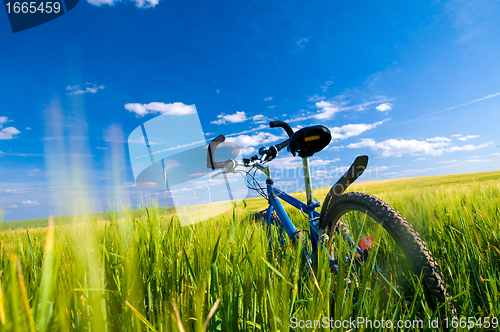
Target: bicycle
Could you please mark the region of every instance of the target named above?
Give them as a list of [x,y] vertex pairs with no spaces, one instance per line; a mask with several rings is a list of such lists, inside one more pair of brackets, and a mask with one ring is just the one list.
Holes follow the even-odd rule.
[[[425,297],[431,309],[439,308],[439,313],[455,315],[455,309],[446,288],[446,284],[436,262],[420,236],[399,212],[382,200],[369,194],[345,191],[365,170],[368,163],[368,156],[358,156],[344,175],[332,186],[322,204],[313,197],[309,163],[308,158],[324,149],[331,142],[331,133],[327,127],[320,125],[310,126],[294,132],[285,121],[271,121],[270,128],[282,127],[290,138],[273,146],[260,148],[257,155],[239,160],[230,159],[220,162],[215,162],[215,148],[226,140],[222,134],[210,141],[207,153],[207,167],[213,170],[225,169],[213,177],[223,174],[236,172],[239,167],[255,169],[253,175],[247,170],[245,175],[253,178],[253,182],[247,181],[247,186],[258,191],[270,203],[267,209],[254,215],[270,228],[272,224],[284,231],[293,244],[299,242],[304,230],[297,229],[283,207],[280,200],[286,202],[306,215],[309,223],[310,250],[305,245],[301,256],[308,272],[313,276],[319,253],[323,252],[327,255],[331,272],[338,275],[340,270],[349,271],[344,282],[352,296],[354,303],[366,294],[365,290],[369,287],[366,276],[371,275],[373,283],[381,282],[379,289],[384,289],[386,294],[395,294],[403,299],[412,298],[414,293],[408,292],[402,284],[416,280],[423,285]],[[282,191],[275,187],[269,166],[264,166],[277,157],[279,151],[286,147],[295,156],[301,157],[304,174],[306,199],[305,203]],[[257,184],[254,176],[258,170],[266,175],[266,189]],[[414,273],[413,278],[407,275],[403,265],[401,252],[406,259],[410,269]],[[381,261],[375,262],[386,249],[389,255]],[[376,233],[375,239],[367,233],[371,231]],[[354,229],[348,226],[358,224]],[[316,211],[321,205],[321,212]]]

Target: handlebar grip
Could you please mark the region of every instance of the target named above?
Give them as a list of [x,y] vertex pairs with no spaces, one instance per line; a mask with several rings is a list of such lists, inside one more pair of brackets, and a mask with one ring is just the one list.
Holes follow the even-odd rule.
[[217,146],[225,141],[225,137],[224,135],[220,135],[216,137],[209,143],[207,154],[207,168],[210,168],[214,170],[219,168],[223,168],[228,164],[234,162],[230,159],[222,162],[216,162],[214,161],[215,157],[215,150]]
[[284,129],[287,133],[290,138],[294,133],[290,126],[285,122],[283,121],[271,121],[269,124],[271,128],[280,127]]
[[286,140],[279,144],[275,145],[275,148],[276,146],[278,152],[289,144],[289,139]]
[[284,141],[271,147],[267,150],[268,156],[267,160],[271,160],[275,158],[280,150],[287,146],[289,142],[289,139],[288,139]]

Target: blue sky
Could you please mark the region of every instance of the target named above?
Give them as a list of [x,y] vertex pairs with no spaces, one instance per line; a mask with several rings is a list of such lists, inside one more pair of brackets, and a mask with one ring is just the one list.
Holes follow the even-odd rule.
[[[317,186],[330,184],[360,154],[370,155],[370,172],[363,177],[367,180],[499,170],[500,156],[498,125],[500,121],[500,4],[496,1],[364,1],[358,2],[322,1],[306,4],[301,1],[278,2],[230,1],[199,2],[191,1],[81,1],[72,11],[46,24],[15,34],[11,32],[6,13],[0,14],[1,50],[0,127],[0,201],[5,221],[85,211],[104,211],[110,199],[136,206],[141,194],[164,199],[163,194],[136,187],[128,153],[127,136],[145,121],[187,105],[195,105],[207,139],[224,133],[246,153],[281,140],[284,133],[279,129],[262,128],[270,119],[290,121],[293,127],[323,124],[331,129],[335,140],[311,161]],[[300,161],[283,152],[275,166],[294,166]],[[290,180],[283,174],[283,184]]]

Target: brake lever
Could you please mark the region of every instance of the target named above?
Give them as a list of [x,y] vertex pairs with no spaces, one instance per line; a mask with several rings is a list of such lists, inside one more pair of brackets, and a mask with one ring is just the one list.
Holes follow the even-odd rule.
[[236,160],[231,160],[231,163],[226,165],[224,168],[224,170],[217,173],[212,176],[211,175],[211,179],[213,179],[218,176],[225,173],[234,173],[237,166],[238,166],[238,162],[234,161]]
[[277,153],[278,151],[275,146],[271,146],[270,148],[261,147],[259,150],[259,154],[262,156],[259,158],[261,162],[265,162],[273,160],[276,156],[277,158]]

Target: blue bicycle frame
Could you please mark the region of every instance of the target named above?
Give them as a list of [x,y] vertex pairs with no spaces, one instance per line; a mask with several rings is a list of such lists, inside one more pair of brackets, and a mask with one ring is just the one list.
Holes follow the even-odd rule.
[[[318,248],[321,246],[328,255],[330,265],[333,269],[335,274],[338,274],[337,262],[330,254],[326,248],[320,240],[321,232],[318,226],[318,222],[321,214],[315,210],[320,206],[320,202],[314,199],[312,195],[312,187],[309,174],[309,164],[307,158],[303,158],[303,167],[306,190],[307,204],[274,187],[274,183],[270,175],[269,167],[264,167],[259,164],[254,165],[263,171],[267,177],[266,181],[269,204],[265,217],[265,220],[269,228],[271,225],[271,218],[273,211],[275,211],[283,228],[292,242],[296,242],[296,236],[298,232],[281,204],[280,199],[298,209],[308,216],[309,221],[311,245],[312,245],[312,256],[315,257],[318,253]],[[348,235],[345,239],[355,248],[358,254],[363,255],[362,251]],[[311,261],[312,257],[306,252],[304,259]],[[308,271],[311,267],[310,264],[305,264]],[[378,266],[374,265],[376,269],[379,270]]]

